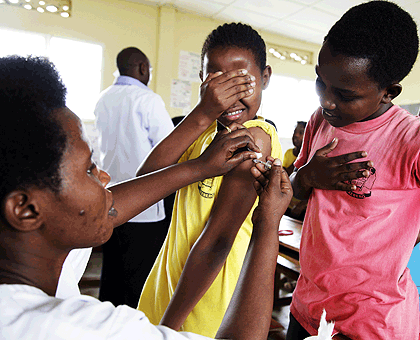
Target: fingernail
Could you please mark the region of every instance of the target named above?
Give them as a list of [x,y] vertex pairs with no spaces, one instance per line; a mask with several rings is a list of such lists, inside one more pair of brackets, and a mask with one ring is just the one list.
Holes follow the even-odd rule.
[[362,154],[363,157],[366,157],[367,156],[367,152],[363,151]]
[[247,92],[250,94],[252,94],[254,91],[254,89],[249,89]]
[[250,76],[251,81],[254,81],[256,79],[255,76],[251,75]]
[[276,158],[273,163],[274,165],[279,166],[281,165],[281,163],[280,159],[278,159]]
[[374,165],[372,161],[369,161],[368,164],[369,167],[374,167]]
[[254,82],[252,82],[249,84],[251,87],[255,87],[256,85],[256,83]]
[[262,157],[262,153],[256,152],[255,153],[255,154],[257,158],[261,158]]
[[249,72],[245,69],[243,69],[239,72],[244,75],[248,73]]

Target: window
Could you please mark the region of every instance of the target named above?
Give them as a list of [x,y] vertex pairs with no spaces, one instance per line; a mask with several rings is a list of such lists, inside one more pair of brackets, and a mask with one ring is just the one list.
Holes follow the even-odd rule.
[[271,78],[270,83],[267,89],[263,91],[262,108],[262,114],[264,118],[272,120],[276,125],[278,134],[281,139],[290,139],[290,144],[293,133],[297,121],[308,121],[310,117],[319,105],[319,100],[315,90],[315,81],[301,80],[295,78],[277,75],[273,74]]
[[0,35],[2,43],[0,46],[0,57],[15,54],[24,56],[28,55],[47,56],[55,64],[67,88],[67,106],[83,120],[93,120],[94,116],[93,111],[101,89],[103,54],[103,50],[102,45],[69,39],[34,33],[4,29],[0,29]]

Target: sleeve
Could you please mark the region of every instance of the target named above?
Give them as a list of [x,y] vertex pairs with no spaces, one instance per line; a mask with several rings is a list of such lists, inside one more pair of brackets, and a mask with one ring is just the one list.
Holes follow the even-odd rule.
[[303,140],[301,150],[294,163],[295,168],[299,169],[308,162],[309,155],[311,151],[311,142],[314,134],[316,130],[317,126],[319,126],[319,122],[318,123],[320,114],[321,107],[313,113],[307,125],[306,126]]
[[64,262],[60,276],[56,292],[56,298],[68,298],[75,295],[80,295],[80,291],[78,285],[85,271],[86,267],[91,255],[92,248],[85,248],[81,249],[74,249],[70,251]]
[[294,161],[296,158],[293,154],[293,149],[288,149],[285,153],[284,155],[283,166],[285,168],[289,167]]
[[90,296],[79,296],[63,300],[43,295],[36,295],[23,292],[15,295],[8,300],[9,305],[12,305],[15,312],[7,324],[7,329],[2,329],[6,335],[6,339],[17,339],[28,338],[42,340],[58,340],[69,339],[92,340],[142,339],[155,340],[204,340],[208,338],[195,334],[175,331],[164,326],[156,326],[151,323],[144,313],[124,305],[116,307],[109,302],[101,302]]
[[152,146],[154,146],[158,143],[164,138],[173,130],[174,126],[170,117],[170,116],[165,107],[165,105],[161,97],[157,94],[153,93],[148,104],[148,113],[146,126],[149,134],[148,137],[150,141]]

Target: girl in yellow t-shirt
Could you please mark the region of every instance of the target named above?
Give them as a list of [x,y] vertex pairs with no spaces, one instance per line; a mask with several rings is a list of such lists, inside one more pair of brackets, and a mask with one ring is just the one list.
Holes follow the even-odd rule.
[[[181,189],[176,195],[171,223],[166,239],[141,294],[139,307],[154,324],[162,323],[174,329],[193,332],[214,338],[224,315],[237,282],[252,231],[251,215],[257,203],[250,169],[253,163],[250,159],[222,177],[209,178]],[[156,162],[163,166],[196,158],[205,150],[215,137],[219,126],[233,132],[245,126],[253,135],[263,154],[263,161],[269,155],[282,159],[281,147],[274,127],[257,114],[261,104],[262,92],[268,85],[272,70],[266,63],[265,43],[256,31],[247,25],[233,23],[220,26],[207,37],[202,50],[200,78],[205,80],[200,89],[206,91],[212,82],[222,84],[231,71],[242,69],[251,77],[252,82],[248,85],[250,92],[248,96],[234,100],[227,108],[220,111],[219,124],[215,121],[204,131],[200,131],[200,126],[186,128],[182,121],[170,136],[159,144],[139,170],[138,174],[157,170]],[[220,100],[221,93],[214,91],[214,99]],[[191,141],[189,148],[185,151],[186,139]],[[201,101],[198,105],[211,105]],[[188,131],[184,135],[176,131]]]

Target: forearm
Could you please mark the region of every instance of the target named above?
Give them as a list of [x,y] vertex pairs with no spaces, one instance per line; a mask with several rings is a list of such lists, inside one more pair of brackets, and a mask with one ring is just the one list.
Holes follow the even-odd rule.
[[221,251],[215,252],[202,249],[196,244],[192,249],[187,260],[173,296],[162,318],[160,323],[173,329],[179,330],[185,320],[199,301],[210,287],[213,282],[216,278],[226,260],[230,248],[225,251]]
[[313,188],[311,184],[309,183],[308,178],[306,172],[305,166],[304,166],[297,170],[296,170],[289,176],[290,180],[293,190],[293,196],[301,200],[308,200]]
[[255,340],[262,339],[266,340],[270,323],[274,293],[274,276],[278,251],[278,238],[277,229],[279,221],[275,220],[269,220],[260,223],[265,223],[268,227],[261,228],[261,226],[255,227],[251,239],[250,243],[236,288],[229,306],[216,337],[224,339],[239,339],[243,340],[250,339]]
[[114,223],[115,226],[121,225],[141,212],[165,197],[179,189],[185,186],[203,179],[207,178],[208,174],[204,172],[205,168],[198,165],[198,160],[192,160],[179,164],[175,164],[164,169],[114,185],[108,188],[113,193],[114,207],[118,213]]
[[195,140],[211,125],[212,121],[199,109],[195,108],[168,136],[155,146],[151,152],[145,160],[140,166],[136,174],[138,176],[149,173],[154,171],[176,163],[182,155]]

